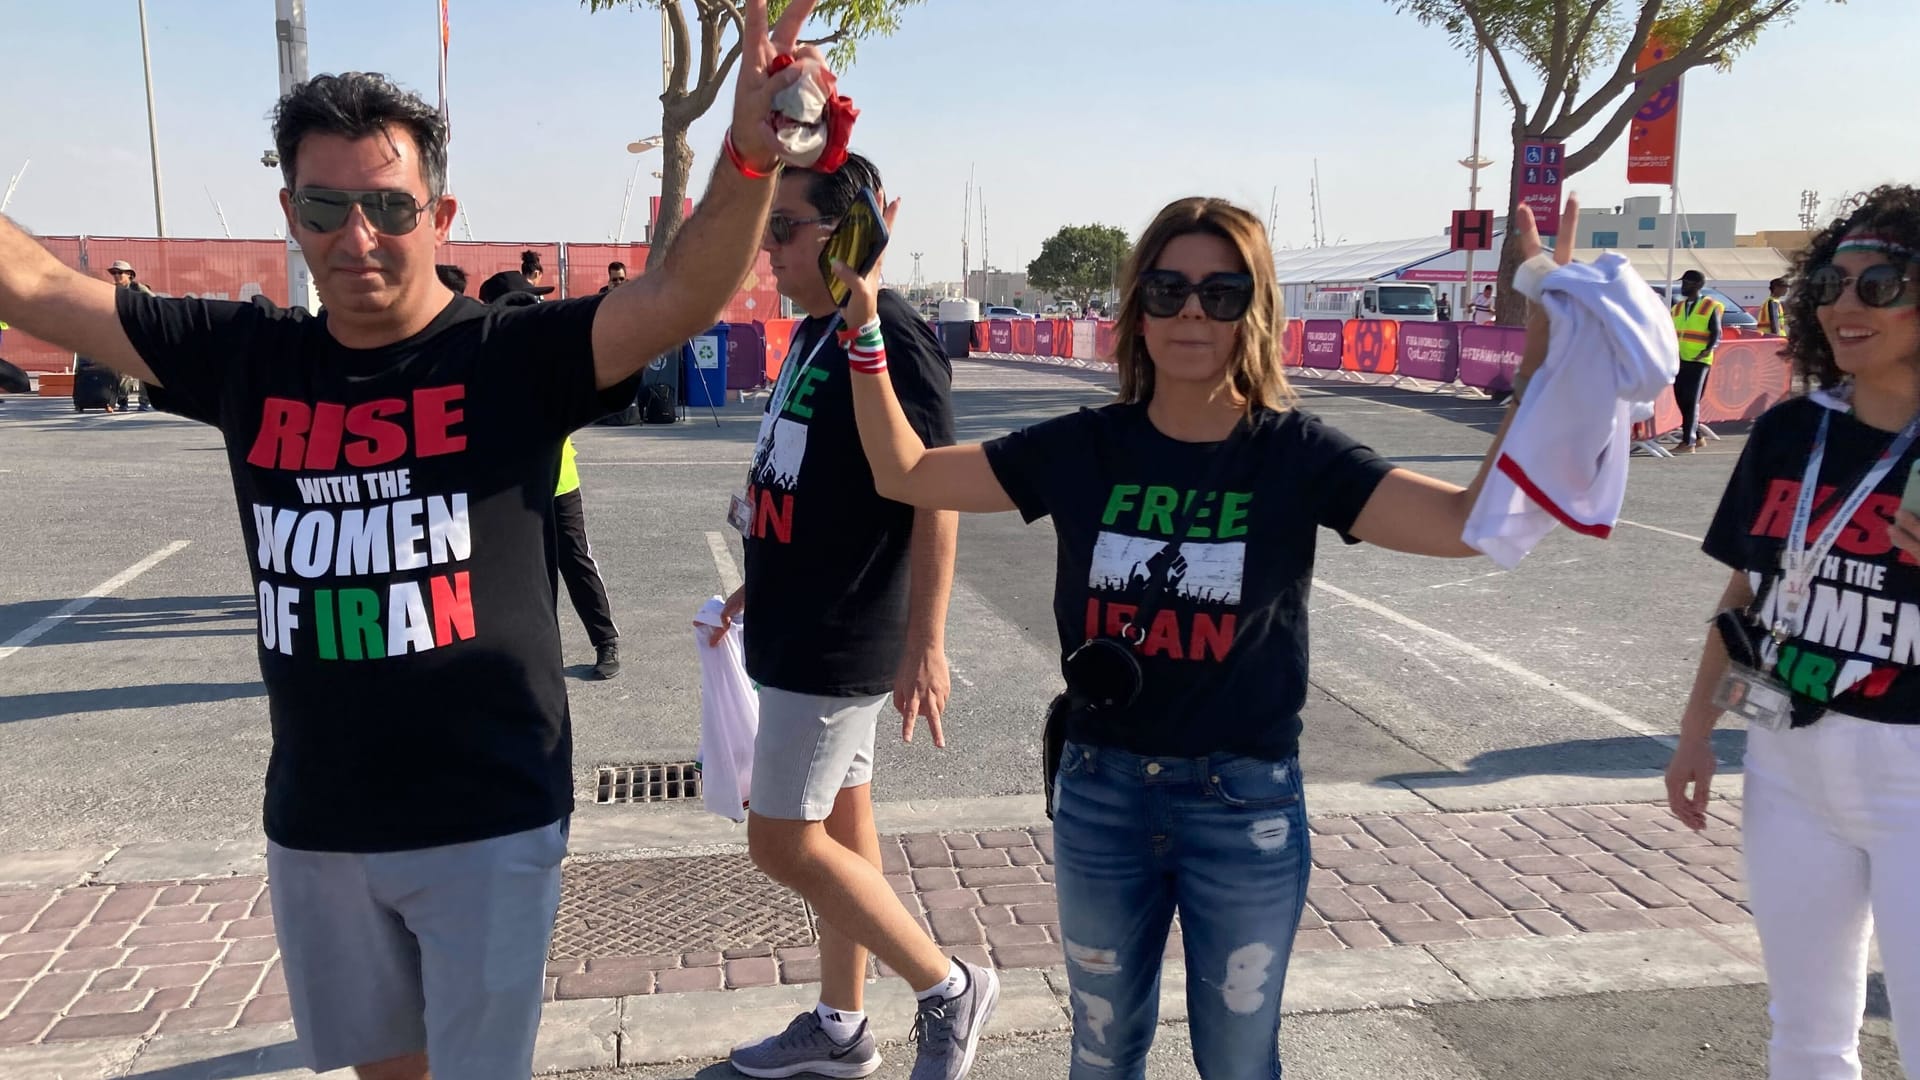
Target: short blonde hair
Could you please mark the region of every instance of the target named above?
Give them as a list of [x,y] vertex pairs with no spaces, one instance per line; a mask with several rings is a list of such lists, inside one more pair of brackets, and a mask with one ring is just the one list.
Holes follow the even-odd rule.
[[1153,268],[1167,244],[1177,237],[1195,233],[1215,236],[1234,246],[1253,281],[1253,300],[1240,323],[1237,343],[1229,364],[1233,388],[1246,400],[1249,409],[1287,410],[1298,397],[1285,375],[1282,336],[1286,320],[1269,241],[1261,221],[1247,211],[1223,199],[1194,197],[1180,199],[1163,208],[1136,243],[1123,269],[1113,358],[1120,372],[1120,402],[1143,403],[1152,399],[1156,372],[1139,329],[1144,315],[1138,287],[1141,274]]

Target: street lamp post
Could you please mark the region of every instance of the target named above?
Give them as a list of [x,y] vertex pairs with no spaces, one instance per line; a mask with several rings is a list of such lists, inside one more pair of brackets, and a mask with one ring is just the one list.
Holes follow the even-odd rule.
[[637,155],[633,174],[627,186],[618,228],[615,238],[616,243],[624,243],[624,235],[630,213],[633,192],[645,161],[644,154],[659,147],[663,141],[663,136],[656,135],[629,143],[626,150],[631,154]]
[[[1480,151],[1482,103],[1485,59],[1484,48],[1476,49],[1476,79],[1474,101],[1472,147],[1470,156],[1458,162],[1470,170],[1469,210],[1477,210],[1477,198],[1479,191],[1478,172],[1494,163],[1490,159],[1482,156]],[[1462,298],[1462,310],[1469,310],[1478,292],[1474,278],[1474,249],[1468,248],[1466,252],[1466,283]]]
[[149,126],[150,149],[157,236],[164,239],[166,235],[162,189],[161,167],[158,156],[157,125],[145,0],[138,0],[138,11]]

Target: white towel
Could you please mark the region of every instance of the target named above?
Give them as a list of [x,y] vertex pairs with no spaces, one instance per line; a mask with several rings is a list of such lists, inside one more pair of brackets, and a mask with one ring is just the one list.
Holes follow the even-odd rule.
[[1632,420],[1670,386],[1677,372],[1678,354],[1671,318],[1657,295],[1622,256],[1608,252],[1591,264],[1556,265],[1550,255],[1535,256],[1516,272],[1515,288],[1545,307],[1550,319],[1548,355],[1526,389],[1494,469],[1490,472],[1463,531],[1463,541],[1512,570],[1558,521],[1583,534],[1605,538],[1618,518],[1626,484]]
[[716,596],[704,603],[695,617],[693,630],[701,668],[701,725],[698,757],[702,776],[703,803],[707,810],[740,823],[746,818],[758,717],[758,696],[744,668],[741,621],[736,619],[718,646],[711,644],[709,628],[720,627],[724,601]]

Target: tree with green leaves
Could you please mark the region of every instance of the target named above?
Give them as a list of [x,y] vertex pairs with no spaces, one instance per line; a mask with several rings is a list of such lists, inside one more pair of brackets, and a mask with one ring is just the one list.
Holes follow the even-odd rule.
[[[657,265],[681,225],[693,158],[687,135],[692,124],[709,111],[728,82],[740,56],[744,9],[739,0],[580,0],[592,12],[620,7],[660,13],[667,56],[661,125],[663,163],[659,215],[651,235],[647,266]],[[829,48],[828,56],[837,72],[853,62],[860,41],[892,34],[898,29],[903,10],[924,0],[820,0],[812,16],[813,23],[831,29],[802,43]],[[787,6],[787,0],[770,0],[769,18],[776,21]]]
[[1058,296],[1078,297],[1083,311],[1091,305],[1092,300],[1113,286],[1131,243],[1125,230],[1109,225],[1092,224],[1079,226],[1064,226],[1044,242],[1040,254],[1027,266],[1027,280],[1031,286]]
[[[1469,55],[1484,47],[1513,113],[1509,220],[1518,207],[1518,173],[1523,144],[1531,140],[1574,143],[1578,135],[1591,131],[1587,142],[1565,154],[1563,178],[1579,173],[1607,152],[1627,130],[1635,114],[1666,86],[1691,69],[1708,66],[1724,69],[1766,29],[1785,24],[1806,0],[1387,0],[1400,11],[1445,30],[1454,45]],[[1501,256],[1498,321],[1517,325],[1524,320],[1524,300],[1509,287],[1520,258],[1515,231],[1508,230]],[[1636,63],[1651,39],[1667,45],[1667,59],[1636,74]],[[1538,97],[1530,101],[1521,89],[1514,72],[1524,64],[1540,81]]]

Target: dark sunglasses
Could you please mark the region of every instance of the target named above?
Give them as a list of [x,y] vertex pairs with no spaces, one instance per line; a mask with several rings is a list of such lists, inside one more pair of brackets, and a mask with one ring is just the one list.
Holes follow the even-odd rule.
[[831,216],[823,216],[808,218],[792,218],[776,213],[769,217],[767,227],[769,233],[776,244],[784,245],[790,241],[800,227],[811,225],[830,225],[837,219]]
[[379,233],[390,236],[401,236],[411,233],[417,226],[424,207],[409,193],[392,191],[357,191],[303,186],[291,199],[300,226],[312,232],[329,233],[345,227],[354,206],[359,206],[370,224]]
[[1851,284],[1861,302],[1868,307],[1883,308],[1898,303],[1910,279],[1907,266],[1884,263],[1869,267],[1856,276],[1848,276],[1839,267],[1828,265],[1817,268],[1806,275],[1805,286],[1818,307],[1837,303]]
[[1197,295],[1203,312],[1210,319],[1225,322],[1237,321],[1245,315],[1253,299],[1254,287],[1251,274],[1220,271],[1209,275],[1196,284],[1177,271],[1156,269],[1141,273],[1138,288],[1143,309],[1147,315],[1158,318],[1172,318],[1180,313],[1190,295]]

